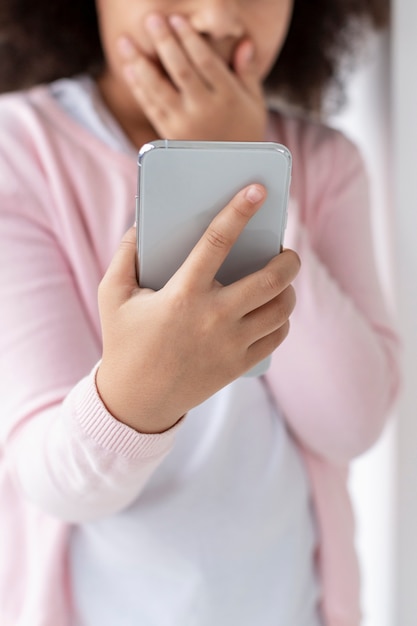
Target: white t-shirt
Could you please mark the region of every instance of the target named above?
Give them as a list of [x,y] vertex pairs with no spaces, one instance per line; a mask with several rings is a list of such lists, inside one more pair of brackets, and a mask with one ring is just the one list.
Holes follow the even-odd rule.
[[[78,616],[77,626],[322,626],[318,610],[319,586],[314,564],[316,541],[314,518],[305,468],[283,420],[272,400],[262,378],[240,378],[191,411],[178,431],[174,448],[152,477],[136,502],[119,514],[73,528],[70,546],[70,571],[74,605]],[[61,80],[51,85],[52,93],[71,115],[109,145],[134,156],[136,152],[103,104],[92,81],[84,77],[74,80]]]

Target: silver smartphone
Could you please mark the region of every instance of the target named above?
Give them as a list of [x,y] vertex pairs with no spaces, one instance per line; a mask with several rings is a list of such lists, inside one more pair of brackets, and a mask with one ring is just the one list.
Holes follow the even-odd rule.
[[[138,155],[138,187],[136,201],[138,268],[138,278],[140,286],[159,290],[182,264],[213,218],[232,198],[237,192],[250,183],[261,183],[267,188],[267,197],[261,208],[249,222],[220,269],[216,278],[223,284],[229,284],[264,267],[269,260],[281,251],[287,217],[287,208],[291,174],[291,154],[285,146],[271,142],[204,142],[157,140],[142,147]],[[260,375],[268,369],[270,359],[265,359],[247,374]]]

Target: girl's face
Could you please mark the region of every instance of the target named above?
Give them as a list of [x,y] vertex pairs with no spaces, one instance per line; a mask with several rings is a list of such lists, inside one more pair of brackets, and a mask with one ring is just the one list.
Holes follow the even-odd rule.
[[142,52],[152,60],[157,61],[157,56],[145,23],[147,15],[156,13],[166,17],[174,14],[184,16],[191,25],[223,59],[231,68],[235,47],[243,40],[249,39],[253,43],[259,75],[263,78],[268,74],[284,42],[292,14],[293,0],[96,0],[97,10],[103,48],[108,70],[114,78],[122,75],[123,65],[118,46],[118,39],[123,36],[129,37]]

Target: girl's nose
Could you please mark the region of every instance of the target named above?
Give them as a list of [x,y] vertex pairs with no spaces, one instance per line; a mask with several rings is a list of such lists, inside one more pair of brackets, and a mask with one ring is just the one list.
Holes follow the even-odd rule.
[[241,20],[239,0],[197,0],[195,4],[195,9],[189,19],[193,27],[196,31],[213,39],[223,39],[228,37],[239,38],[244,34],[244,28]]

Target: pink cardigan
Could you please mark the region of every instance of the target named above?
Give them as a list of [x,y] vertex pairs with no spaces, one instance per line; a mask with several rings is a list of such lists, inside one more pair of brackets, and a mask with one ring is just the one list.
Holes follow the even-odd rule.
[[[94,367],[101,355],[100,327],[96,299],[97,286],[126,228],[132,223],[136,175],[136,161],[110,149],[67,116],[41,87],[26,93],[0,97],[0,394],[2,405],[0,428],[0,625],[5,626],[69,626],[72,600],[66,571],[66,545],[70,524],[119,511],[135,498],[150,475],[175,443],[175,428],[161,435],[141,435],[115,420],[100,402],[94,383]],[[271,114],[268,138],[285,143],[293,153],[293,185],[286,244],[299,252],[303,265],[296,282],[297,300],[289,337],[274,355],[267,379],[300,448],[308,471],[319,529],[318,565],[323,589],[322,608],[327,626],[358,626],[360,620],[358,567],[353,546],[354,527],[346,484],[348,462],[371,446],[380,433],[398,387],[398,341],[380,291],[373,258],[366,175],[356,149],[341,134],[319,125]]]

